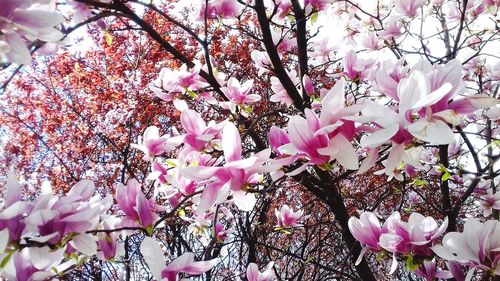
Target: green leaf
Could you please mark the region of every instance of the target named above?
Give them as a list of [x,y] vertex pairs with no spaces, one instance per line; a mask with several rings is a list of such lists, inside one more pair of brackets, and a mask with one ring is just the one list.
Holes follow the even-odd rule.
[[446,171],[442,176],[441,179],[443,182],[449,180],[451,178],[451,174],[450,173]]
[[197,99],[198,96],[197,93],[191,90],[188,90],[187,93],[191,98],[196,99]]
[[152,235],[154,230],[154,226],[152,225],[148,227],[147,226],[146,231],[148,234],[149,235],[151,236]]
[[441,163],[439,164],[439,168],[437,168],[437,171],[442,173],[443,172],[449,172],[451,171],[447,168]]
[[185,210],[184,209],[180,209],[178,212],[178,215],[181,217],[185,217],[186,215]]
[[0,269],[3,269],[9,261],[11,257],[14,253],[15,252],[11,252],[9,253],[8,253],[0,263]]
[[319,167],[319,168],[325,171],[330,171],[334,168],[333,165],[328,162],[320,166]]
[[113,41],[113,37],[112,36],[108,31],[104,31],[104,36],[105,40],[109,47],[110,46],[111,46]]
[[380,261],[384,259],[386,255],[385,252],[381,251],[381,252],[376,253],[375,258],[376,256],[376,261],[380,262]]
[[247,106],[243,108],[244,111],[248,113],[253,113],[253,108],[251,106]]
[[415,179],[417,180],[414,180],[412,184],[416,186],[423,186],[428,184],[428,181],[420,179]]
[[312,13],[311,20],[311,24],[313,24],[313,25],[317,22],[318,18],[318,14],[317,12],[313,14]]
[[165,162],[170,166],[175,167],[178,165],[174,162],[170,160],[166,160]]
[[411,272],[412,272],[418,269],[420,265],[421,264],[415,263],[414,259],[412,255],[411,255],[409,256],[408,256],[405,262],[407,270]]

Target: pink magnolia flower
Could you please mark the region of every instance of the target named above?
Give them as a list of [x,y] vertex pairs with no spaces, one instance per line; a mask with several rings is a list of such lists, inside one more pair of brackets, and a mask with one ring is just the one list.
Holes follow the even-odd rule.
[[[357,117],[353,119],[359,122],[371,122],[375,127],[367,128],[367,132],[372,134],[362,137],[361,146],[375,149],[382,144],[390,140],[393,144],[388,158],[385,162],[385,169],[380,171],[392,178],[403,179],[397,168],[402,161],[413,161],[406,151],[406,146],[410,145],[415,138],[434,144],[450,144],[456,141],[450,125],[458,125],[460,121],[460,115],[467,115],[480,108],[487,108],[495,105],[496,100],[483,96],[478,95],[450,101],[462,87],[461,63],[455,60],[444,66],[433,66],[422,62],[413,67],[408,77],[402,77],[397,74],[388,76],[382,72],[375,74],[375,80],[378,88],[395,100],[399,101],[397,112],[373,102],[367,101],[362,111],[362,117]],[[397,95],[393,95],[396,79],[400,79],[397,85]]]
[[266,267],[264,271],[265,272],[260,272],[258,266],[254,263],[250,263],[247,268],[246,275],[248,281],[271,281],[276,280],[276,278],[273,270],[274,262],[270,262]]
[[367,247],[373,251],[378,251],[382,249],[378,244],[379,238],[383,233],[387,232],[387,228],[384,223],[384,227],[382,227],[377,217],[374,213],[370,212],[363,212],[358,219],[354,217],[351,217],[348,222],[348,227],[351,232],[356,239],[363,245]]
[[167,102],[172,101],[175,95],[179,93],[184,93],[192,91],[196,91],[205,86],[206,82],[199,74],[200,66],[196,66],[188,70],[187,64],[183,64],[180,68],[175,70],[164,68],[160,71],[158,78],[154,82],[149,85],[149,87],[158,97]]
[[172,187],[176,188],[181,195],[186,196],[190,195],[195,192],[198,186],[196,182],[192,180],[182,176],[177,167],[176,169],[174,169],[173,175],[171,179],[170,184]]
[[465,223],[463,232],[450,232],[445,235],[442,241],[442,245],[435,245],[432,249],[438,256],[446,260],[452,261],[456,261],[471,268],[467,275],[471,277],[475,269],[479,268],[492,273],[500,277],[500,234],[500,221],[490,220],[482,223],[477,220],[472,218]]
[[229,99],[229,102],[223,103],[223,105],[235,112],[236,106],[246,109],[247,106],[256,102],[261,99],[260,95],[256,94],[249,94],[254,83],[253,79],[249,80],[242,84],[235,78],[231,77],[228,81],[226,87],[222,87],[221,90],[225,96]]
[[270,97],[270,101],[273,102],[277,103],[281,103],[287,106],[291,106],[293,103],[292,99],[290,97],[285,89],[282,85],[278,78],[274,76],[273,75],[270,79],[271,83],[271,90],[275,93]]
[[169,179],[169,173],[168,175],[169,168],[164,167],[161,163],[157,161],[153,161],[151,165],[151,172],[148,176],[147,179],[152,180],[157,180],[159,184],[163,184],[168,183]]
[[293,173],[298,173],[305,169],[307,165],[324,165],[333,160],[337,160],[341,165],[348,169],[358,169],[359,167],[357,156],[355,150],[350,142],[354,137],[356,132],[354,122],[349,119],[359,111],[359,107],[354,106],[345,108],[344,83],[340,81],[322,98],[322,111],[319,118],[311,109],[305,109],[305,118],[298,116],[291,116],[287,125],[290,143],[284,145],[277,149],[283,154],[292,155],[304,155],[309,161]]
[[271,61],[270,60],[267,54],[268,53],[264,51],[252,50],[251,55],[252,60],[254,64],[258,71],[258,75],[260,76],[269,71],[272,67]]
[[[281,103],[286,105],[289,106],[293,104],[292,100],[283,86],[277,77],[273,76],[270,78],[271,84],[271,90],[272,90],[274,94],[270,97],[270,101],[272,102]],[[286,71],[289,77],[295,85],[299,85],[300,83],[300,79],[298,76],[296,71],[292,69],[291,71]]]
[[379,32],[379,36],[386,40],[389,40],[397,37],[401,35],[403,33],[401,32],[403,25],[401,21],[400,22],[400,17],[391,17],[390,19],[385,22],[387,23],[384,29],[385,30],[383,30]]
[[492,209],[499,210],[500,210],[500,191],[499,191],[494,194],[493,193],[491,189],[488,189],[487,193],[486,194],[482,196],[481,207],[482,207],[484,212],[484,216],[487,217],[492,214]]
[[305,112],[305,118],[298,116],[291,116],[287,126],[290,143],[280,147],[279,150],[283,154],[293,155],[300,153],[308,158],[308,162],[312,165],[324,165],[330,161],[330,156],[321,154],[320,149],[324,149],[328,147],[328,143],[329,139],[325,131],[321,130],[319,119],[313,111],[306,109]]
[[[96,255],[99,259],[104,260],[112,260],[116,255],[120,256],[125,254],[124,248],[122,244],[118,243],[120,232],[115,231],[108,233],[101,232],[97,234],[97,251]],[[121,221],[117,218],[113,216],[107,216],[101,223],[101,229],[108,230],[114,229],[118,228]]]
[[277,12],[276,14],[278,18],[282,20],[291,12],[292,8],[292,4],[290,0],[279,0],[275,2],[277,5]]
[[217,263],[217,259],[213,259],[208,261],[200,261],[198,262],[194,261],[194,253],[185,253],[167,265],[163,252],[154,238],[149,237],[145,237],[140,247],[141,252],[155,279],[159,281],[175,281],[179,280],[179,273],[186,273],[192,275],[199,275],[213,268]]
[[393,261],[390,272],[391,274],[397,269],[397,261],[396,256],[399,255],[407,257],[412,256],[428,257],[432,256],[431,248],[434,241],[445,232],[448,224],[447,217],[439,227],[434,219],[430,217],[425,217],[418,213],[412,213],[409,218],[408,222],[402,222],[398,212],[393,213],[386,221],[382,227],[379,221],[373,213],[366,212],[361,215],[360,219],[350,218],[348,224],[349,229],[355,238],[361,243],[364,248],[361,252],[356,262],[357,265],[368,248],[373,251],[380,251],[383,249],[389,252],[393,253]]
[[59,266],[64,257],[65,247],[59,249],[54,251],[48,247],[29,247],[15,252],[8,261],[3,270],[3,274],[9,280],[25,281],[44,280],[50,279],[56,274],[54,270],[65,270]]
[[307,95],[310,96],[314,94],[315,93],[314,86],[314,85],[312,81],[308,75],[304,75],[302,80],[302,84]]
[[63,22],[64,18],[58,13],[54,11],[54,7],[49,7],[48,2],[40,0],[29,1],[17,0],[4,0],[1,5],[0,16],[0,55],[5,55],[8,61],[19,64],[28,64],[31,60],[30,50],[28,48],[29,43],[38,40],[49,42],[61,40],[63,34],[54,27]]
[[360,242],[363,248],[356,262],[356,265],[360,263],[364,254],[369,250],[377,252],[383,250],[378,243],[381,235],[387,232],[386,224],[382,227],[378,219],[374,213],[370,212],[363,212],[358,219],[354,217],[351,217],[348,222],[348,227],[353,236]]
[[229,237],[227,236],[233,232],[230,230],[226,230],[223,225],[222,223],[218,222],[215,224],[214,231],[215,237],[217,240],[224,241]]
[[433,242],[445,232],[448,224],[448,219],[446,218],[440,227],[432,217],[425,217],[418,213],[412,213],[409,218],[408,222],[401,221],[399,213],[395,212],[386,221],[387,232],[380,235],[379,241],[379,245],[386,250],[393,253],[393,263],[390,272],[393,273],[397,267],[396,254],[404,255],[431,256],[432,254],[431,247]]
[[111,194],[102,199],[99,195],[92,196],[95,190],[93,182],[86,180],[82,180],[72,187],[65,197],[57,198],[51,194],[47,194],[36,202],[31,212],[26,218],[27,231],[40,234],[36,239],[40,242],[46,242],[51,245],[56,245],[69,234],[79,234],[73,241],[73,246],[82,253],[89,253],[94,251],[88,248],[89,244],[88,241],[92,238],[84,234],[86,231],[95,229],[99,222],[99,218],[112,206],[112,199]]
[[333,4],[333,0],[304,0],[304,7],[308,8],[308,6],[312,7],[315,11],[320,11],[325,10],[332,2]]
[[356,53],[354,51],[350,50],[346,55],[344,59],[344,70],[341,74],[350,80],[354,82],[359,82],[367,77],[369,72],[368,71],[373,65],[375,61],[369,60],[361,59],[357,57]]
[[[98,244],[98,251],[95,255],[100,259],[105,261],[114,259],[117,254],[117,250],[119,245],[117,239],[118,239],[117,235],[113,233],[107,234],[99,234],[99,238],[97,242]],[[123,252],[120,254],[122,255],[125,253]]]
[[280,151],[279,152],[279,147],[286,144],[290,143],[290,140],[288,134],[282,129],[275,126],[272,126],[269,132],[269,143],[273,151],[274,152],[280,156],[282,155]]
[[405,61],[403,59],[399,59],[395,66],[386,61],[380,65],[378,71],[374,72],[371,80],[374,87],[377,91],[399,102],[399,98],[397,92],[398,85],[401,80],[407,76],[408,68],[404,66]]
[[422,62],[413,67],[409,78],[402,79],[398,87],[398,95],[400,99],[399,110],[400,116],[403,116],[408,124],[406,128],[411,134],[420,139],[435,144],[448,144],[455,141],[452,131],[447,124],[458,125],[460,120],[458,115],[468,115],[478,109],[491,107],[499,102],[495,99],[484,96],[477,95],[450,101],[458,92],[463,87],[462,76],[462,65],[458,60],[454,60],[443,66],[432,66],[426,62]]
[[21,194],[19,184],[17,181],[15,174],[12,172],[9,173],[6,185],[5,198],[5,203],[4,210],[0,214],[0,233],[3,233],[7,237],[6,240],[14,241],[18,241],[21,237],[25,228],[25,223],[23,218],[25,212],[29,212],[32,207],[31,203],[21,201]]
[[288,33],[277,30],[271,29],[271,34],[274,45],[275,45],[279,55],[281,56],[286,53],[291,51],[297,44],[296,40]]
[[133,179],[128,182],[126,186],[119,184],[116,191],[115,198],[122,211],[126,214],[123,224],[128,225],[145,227],[148,231],[152,231],[151,227],[152,227],[157,218],[155,211],[163,210],[160,206],[156,205],[152,200],[147,200],[141,189],[141,184],[134,179]]
[[214,124],[216,123],[212,120],[207,127],[206,123],[197,112],[193,110],[184,110],[181,114],[181,122],[182,126],[187,134],[179,136],[185,144],[189,145],[192,148],[197,150],[212,151],[213,149],[213,145],[217,143],[221,136],[220,133],[225,123]]
[[198,11],[198,20],[202,22],[205,18],[205,12],[207,18],[212,19],[223,18],[221,19],[234,18],[241,13],[241,8],[237,1],[227,0],[216,0],[208,2],[208,9],[206,6],[207,1],[203,0],[199,0],[199,6],[197,7]]
[[363,34],[361,38],[360,42],[362,46],[368,49],[376,51],[384,47],[384,43],[380,38],[375,32],[369,32],[371,33]]
[[426,0],[396,0],[395,3],[395,10],[398,14],[410,17],[412,17],[416,15],[418,9],[423,6],[426,2]]
[[431,281],[438,279],[436,278],[443,279],[449,279],[453,277],[452,273],[450,271],[442,270],[438,268],[437,267],[436,262],[433,258],[433,260],[425,260],[421,266],[415,271],[415,274],[426,279],[426,280]]
[[155,126],[149,126],[145,131],[143,137],[139,137],[138,144],[132,144],[132,148],[133,147],[140,150],[145,153],[144,160],[149,161],[154,159],[154,157],[162,154],[166,152],[169,152],[175,148],[175,143],[174,145],[173,140],[169,140],[170,136],[166,135],[160,136],[159,129]]
[[223,129],[221,145],[224,153],[225,163],[223,167],[209,166],[193,166],[182,169],[181,172],[184,176],[194,180],[201,181],[214,177],[212,181],[206,186],[201,196],[200,203],[197,210],[198,213],[203,213],[216,203],[226,198],[228,191],[232,191],[234,202],[239,209],[244,211],[248,211],[252,210],[256,202],[255,194],[247,192],[249,185],[260,182],[261,178],[260,173],[270,171],[277,168],[270,166],[263,166],[269,159],[271,150],[267,149],[259,152],[248,158],[242,159],[241,137],[234,123],[228,122]]
[[[466,115],[480,108],[487,108],[495,105],[497,100],[482,96],[473,96],[451,101],[449,100],[462,88],[461,71],[461,63],[455,60],[442,67],[432,66],[426,63],[419,63],[411,71],[409,76],[400,80],[397,89],[397,97],[392,97],[399,102],[398,113],[376,103],[368,101],[362,111],[362,118],[354,119],[360,122],[372,122],[376,125],[372,134],[361,139],[361,146],[375,148],[391,139],[393,147],[385,164],[386,168],[382,171],[391,176],[395,175],[394,170],[406,155],[405,146],[409,144],[416,138],[434,144],[450,144],[455,142],[455,137],[449,125],[459,125],[459,115]],[[381,85],[385,89],[395,87],[389,85]]]
[[289,227],[295,227],[299,225],[300,221],[301,221],[307,218],[308,216],[303,217],[303,210],[295,211],[287,205],[283,205],[280,209],[275,209],[275,215],[277,219],[277,226],[286,228]]
[[320,64],[324,63],[328,61],[332,58],[334,57],[334,53],[336,49],[333,45],[332,47],[331,39],[327,38],[322,38],[322,39],[318,41],[313,44],[314,50],[314,51],[310,53],[310,57],[317,61]]

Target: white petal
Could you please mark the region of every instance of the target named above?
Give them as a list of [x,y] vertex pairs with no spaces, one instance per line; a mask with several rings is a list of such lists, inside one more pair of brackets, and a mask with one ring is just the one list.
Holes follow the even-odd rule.
[[52,266],[59,263],[62,259],[65,251],[65,247],[58,250],[54,251],[47,247],[33,247],[29,249],[29,254],[31,262],[35,268],[42,270],[47,269]]
[[14,172],[9,172],[9,173],[6,185],[6,206],[10,206],[16,202],[21,200],[20,187],[15,174]]
[[451,129],[447,124],[440,120],[432,120],[431,122],[425,119],[421,119],[416,122],[412,124],[407,127],[408,131],[414,136],[422,140],[430,143],[439,145],[446,144],[454,143],[455,139],[453,133]]
[[79,251],[84,254],[88,256],[92,256],[96,254],[97,250],[96,237],[88,234],[80,234],[73,238],[72,242],[72,246]]
[[428,95],[424,98],[417,102],[412,106],[412,109],[419,109],[423,107],[431,106],[439,101],[451,91],[453,87],[450,83],[446,83],[443,85],[438,89]]
[[9,232],[7,228],[1,231],[0,232],[0,253],[4,253],[5,249],[7,246],[9,242]]
[[377,147],[391,139],[398,131],[399,129],[399,124],[393,124],[387,128],[383,128],[376,131],[370,135],[362,137],[361,142],[361,146],[364,147]]
[[158,280],[162,280],[161,275],[162,270],[166,267],[166,262],[163,251],[160,248],[160,247],[154,238],[149,237],[145,237],[140,247],[141,252],[155,279]]
[[241,190],[237,190],[239,191],[233,191],[233,199],[235,204],[240,210],[245,211],[251,211],[254,207],[256,203],[256,199],[254,194],[252,193],[247,193]]
[[355,170],[359,168],[358,158],[355,150],[350,142],[341,134],[338,134],[329,142],[339,149],[339,153],[335,154],[335,159],[344,167],[351,170]]
[[91,197],[95,190],[95,187],[93,182],[89,180],[81,180],[71,188],[67,195],[69,197],[75,197],[79,199],[87,199]]

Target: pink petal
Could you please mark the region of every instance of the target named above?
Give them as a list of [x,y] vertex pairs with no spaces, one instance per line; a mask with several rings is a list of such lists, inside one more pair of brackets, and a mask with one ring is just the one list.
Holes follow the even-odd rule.
[[189,266],[185,267],[182,271],[189,274],[194,275],[198,275],[207,271],[211,269],[217,264],[218,260],[216,259],[211,259],[213,260],[205,261],[200,261],[191,263]]
[[187,252],[182,255],[178,257],[167,266],[164,270],[165,271],[178,272],[184,272],[185,268],[189,268],[190,264],[194,263],[194,254],[190,252]]
[[64,17],[60,14],[55,12],[50,11],[36,10],[25,10],[17,9],[12,15],[11,20],[16,23],[25,26],[29,28],[38,29],[56,26],[64,21]]
[[221,145],[224,152],[226,162],[236,161],[241,159],[241,140],[240,135],[236,126],[232,122],[228,122],[225,126],[222,132],[222,141]]
[[189,110],[184,110],[181,115],[181,122],[182,126],[186,132],[191,133],[198,135],[201,135],[205,129],[206,128],[204,120],[201,117],[196,111],[187,109]]
[[10,47],[10,51],[6,55],[7,59],[12,63],[28,65],[31,61],[31,54],[22,38],[18,34],[14,32],[6,32],[4,35],[5,40]]
[[246,275],[248,281],[258,281],[259,273],[260,273],[258,268],[257,264],[253,263],[250,263],[247,268]]
[[216,201],[218,193],[221,187],[220,185],[209,184],[204,189],[200,199],[200,202],[196,211],[197,214],[201,214],[204,213],[213,206]]
[[153,223],[153,212],[150,206],[150,203],[142,193],[137,195],[137,204],[136,209],[141,225],[145,227],[150,227]]

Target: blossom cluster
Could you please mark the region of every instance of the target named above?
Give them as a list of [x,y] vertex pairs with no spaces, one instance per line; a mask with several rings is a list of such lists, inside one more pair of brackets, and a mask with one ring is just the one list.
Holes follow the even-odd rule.
[[62,15],[55,10],[52,1],[42,0],[29,1],[19,0],[7,0],[1,2],[0,17],[0,55],[5,56],[8,62],[20,64],[28,64],[31,60],[31,54],[30,49],[37,41],[46,42],[51,42],[58,41],[62,38],[63,34],[54,27],[62,23],[64,19]]
[[[432,217],[425,217],[418,213],[412,213],[406,223],[402,221],[399,213],[394,213],[381,225],[376,215],[371,212],[363,212],[359,218],[352,217],[349,221],[349,228],[354,237],[360,242],[363,248],[357,262],[360,262],[367,250],[378,253],[380,257],[385,253],[392,255],[391,275],[397,268],[399,259],[403,259],[408,270],[413,271],[418,275],[424,277],[428,280],[454,278],[458,280],[465,280],[465,275],[461,266],[468,268],[467,279],[471,278],[474,273],[475,269],[481,269],[494,275],[500,275],[498,268],[500,257],[499,247],[500,243],[498,232],[500,225],[498,221],[491,220],[483,223],[475,219],[470,219],[465,223],[463,232],[447,232],[439,244],[441,236],[445,233],[448,226],[448,221],[447,217],[440,226]],[[448,270],[442,270],[437,267],[436,256],[448,261]]]
[[94,184],[90,181],[83,180],[74,185],[66,195],[62,197],[55,196],[49,191],[33,202],[22,200],[20,187],[15,175],[11,172],[6,184],[5,203],[4,208],[0,215],[0,257],[2,266],[1,271],[10,280],[43,280],[66,270],[86,258],[95,255],[104,260],[112,259],[117,254],[121,254],[117,241],[104,233],[92,232],[98,229],[106,229],[114,226],[114,219],[105,213],[113,204],[111,195],[102,198],[98,195],[93,195],[95,190]]

